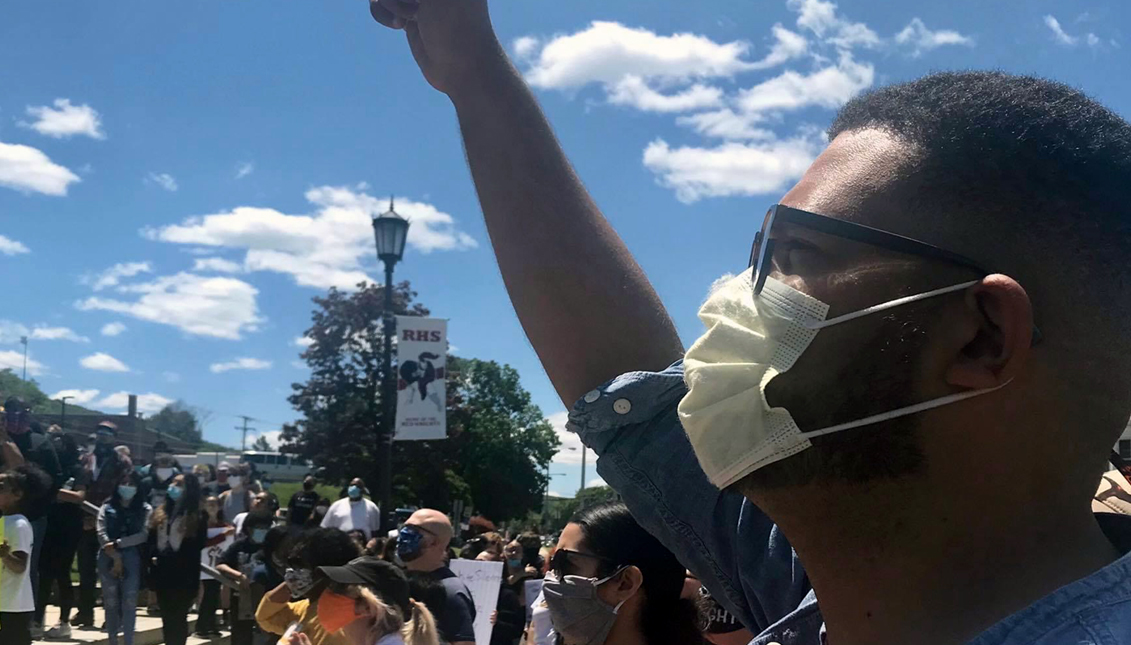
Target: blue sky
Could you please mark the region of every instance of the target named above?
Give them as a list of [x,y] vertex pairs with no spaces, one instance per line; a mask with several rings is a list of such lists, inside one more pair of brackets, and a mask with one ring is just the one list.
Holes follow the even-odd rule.
[[[117,0],[97,3],[6,2],[0,13],[0,265],[7,297],[0,315],[0,366],[19,367],[19,335],[31,335],[31,371],[49,394],[75,389],[80,402],[115,411],[125,406],[125,392],[139,393],[148,413],[177,398],[212,411],[207,438],[238,446],[237,415],[247,414],[267,433],[295,417],[284,398],[306,370],[295,365],[315,294],[379,274],[367,219],[384,210],[390,193],[413,222],[409,251],[396,276],[410,280],[434,315],[450,319],[450,336],[460,355],[512,363],[545,413],[560,426],[565,414],[518,325],[498,275],[464,161],[451,105],[422,81],[401,37],[371,21],[364,0],[321,2],[204,1],[191,4]],[[912,7],[881,2],[608,0],[525,0],[493,3],[495,27],[540,98],[578,172],[655,283],[687,343],[699,334],[696,307],[715,277],[743,268],[755,224],[825,144],[820,135],[838,105],[862,90],[940,69],[993,68],[1048,76],[1083,88],[1125,116],[1131,115],[1131,81],[1124,70],[1131,42],[1131,5],[1121,2],[986,3],[963,0]],[[572,495],[580,481],[579,450],[564,450],[553,467],[553,492]]]

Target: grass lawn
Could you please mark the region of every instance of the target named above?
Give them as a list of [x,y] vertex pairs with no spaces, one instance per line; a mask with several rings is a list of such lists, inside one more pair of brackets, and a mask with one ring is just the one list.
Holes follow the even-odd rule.
[[[285,508],[293,495],[302,489],[302,482],[277,482],[272,484],[270,491],[276,495],[279,499],[281,508]],[[317,485],[315,490],[319,495],[328,499],[331,503],[339,499],[340,487],[327,485]]]

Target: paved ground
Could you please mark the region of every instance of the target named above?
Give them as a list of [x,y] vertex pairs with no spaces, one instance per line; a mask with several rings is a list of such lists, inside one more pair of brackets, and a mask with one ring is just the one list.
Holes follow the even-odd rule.
[[[147,614],[145,608],[139,608],[133,645],[157,645],[164,642],[161,627],[160,617],[152,617]],[[80,628],[72,628],[72,639],[57,641],[34,641],[42,643],[61,643],[104,644],[109,643],[108,634],[100,629]],[[227,645],[230,641],[229,633],[225,630],[220,638],[202,639],[190,635],[186,645]],[[49,605],[45,616],[45,628],[49,628],[58,622],[59,611],[57,606]],[[95,624],[101,626],[104,622],[104,611],[98,606],[95,610]],[[195,623],[195,614],[189,613],[189,628],[191,632]]]

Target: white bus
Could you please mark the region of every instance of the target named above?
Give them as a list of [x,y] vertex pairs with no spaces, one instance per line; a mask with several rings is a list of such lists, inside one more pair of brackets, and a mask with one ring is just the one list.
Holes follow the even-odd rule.
[[273,481],[301,481],[307,474],[311,474],[314,468],[312,462],[299,456],[275,452],[253,451],[245,451],[240,458],[241,461],[251,464],[258,473],[266,475]]
[[183,469],[190,470],[192,466],[199,463],[210,464],[217,468],[222,461],[234,464],[241,461],[252,465],[259,474],[266,475],[271,481],[300,481],[315,468],[310,461],[297,456],[275,452],[247,451],[241,453],[202,452],[194,454],[179,454],[174,456]]

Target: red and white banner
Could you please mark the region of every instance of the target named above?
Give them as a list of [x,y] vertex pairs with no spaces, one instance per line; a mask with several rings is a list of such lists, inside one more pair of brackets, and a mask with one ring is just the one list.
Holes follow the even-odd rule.
[[446,438],[446,393],[445,370],[447,346],[447,320],[405,316],[397,316],[398,342],[398,390],[396,416],[396,440],[425,440]]

